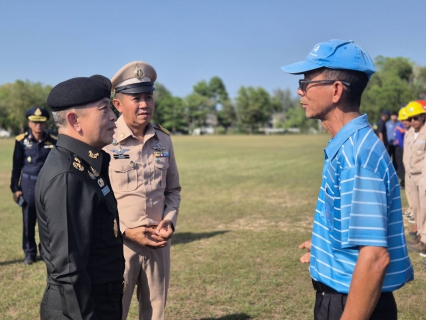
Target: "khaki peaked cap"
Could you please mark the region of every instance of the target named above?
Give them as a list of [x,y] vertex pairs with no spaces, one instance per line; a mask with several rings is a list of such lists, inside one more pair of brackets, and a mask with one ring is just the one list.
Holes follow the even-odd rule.
[[157,78],[157,74],[155,70],[152,66],[145,62],[141,61],[134,61],[129,63],[124,66],[113,76],[111,80],[112,86],[112,91],[116,93],[135,94],[139,93],[146,92],[154,91],[154,83]]

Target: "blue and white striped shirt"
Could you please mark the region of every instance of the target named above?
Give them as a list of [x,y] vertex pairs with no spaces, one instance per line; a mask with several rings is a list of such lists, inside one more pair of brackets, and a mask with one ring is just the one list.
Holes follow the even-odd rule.
[[407,251],[404,233],[398,177],[384,146],[369,126],[367,115],[362,115],[345,125],[329,143],[325,150],[325,161],[323,169],[322,182],[317,203],[312,236],[310,267],[311,277],[329,286],[342,293],[348,293],[353,273],[359,253],[359,246],[375,246],[386,247],[390,255],[390,263],[386,271],[382,292],[394,291],[413,279],[414,273]]

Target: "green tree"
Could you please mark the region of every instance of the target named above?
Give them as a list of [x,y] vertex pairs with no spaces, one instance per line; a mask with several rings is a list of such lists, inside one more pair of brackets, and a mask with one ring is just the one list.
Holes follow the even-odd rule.
[[269,93],[264,89],[260,87],[256,88],[251,87],[245,88],[246,87],[241,87],[238,92],[238,95],[236,99],[237,114],[239,120],[242,125],[247,127],[250,133],[254,133],[258,128],[266,124],[269,120],[271,116],[273,109],[273,105]]
[[[13,83],[8,83],[0,86],[0,116],[1,114],[0,126],[4,127],[16,134],[20,133],[26,129],[28,121],[25,116],[26,111],[31,108],[37,106],[45,108],[49,110],[47,106],[47,97],[53,87],[49,86],[44,86],[39,82],[35,83],[28,81],[17,80]],[[48,128],[52,129],[55,127],[52,116],[48,122]]]
[[418,72],[415,72],[415,65],[406,58],[401,57],[393,58],[378,56],[375,60],[375,64],[377,71],[371,78],[362,98],[361,108],[361,112],[368,114],[371,121],[377,120],[380,116],[381,110],[385,109],[396,112],[410,101],[419,99],[426,91],[426,71],[424,67],[416,68]]

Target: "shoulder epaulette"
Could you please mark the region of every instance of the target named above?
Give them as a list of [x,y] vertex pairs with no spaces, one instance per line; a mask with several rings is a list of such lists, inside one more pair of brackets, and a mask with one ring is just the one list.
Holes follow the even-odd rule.
[[165,133],[165,134],[170,135],[170,132],[159,124],[154,124],[154,128],[156,128],[160,130]]
[[50,133],[49,134],[49,135],[52,139],[57,140],[58,139],[57,136]]
[[23,133],[17,136],[16,135],[16,140],[19,141],[23,140],[24,139],[27,134],[28,136],[28,132],[24,133]]

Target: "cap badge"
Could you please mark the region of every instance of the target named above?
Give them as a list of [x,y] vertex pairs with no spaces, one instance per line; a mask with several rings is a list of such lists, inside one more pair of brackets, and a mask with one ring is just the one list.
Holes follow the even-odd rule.
[[113,225],[114,235],[116,237],[118,237],[118,226],[117,221],[118,220],[114,219],[114,227]]
[[99,153],[95,153],[95,155],[90,149],[89,152],[89,156],[90,158],[97,159],[99,157]]
[[96,178],[97,177],[99,176],[99,173],[92,167],[90,167],[92,171],[92,172]]
[[84,171],[84,167],[81,164],[81,162],[79,158],[75,157],[74,160],[73,164],[74,168],[75,168],[80,171]]
[[40,110],[38,107],[34,113],[34,115],[39,116],[43,115],[42,114],[41,110]]
[[98,184],[101,188],[105,185],[103,179],[101,178],[99,178],[97,182],[98,182]]
[[142,79],[144,76],[144,74],[142,70],[136,66],[135,70],[134,71],[135,76],[138,80],[142,80]]
[[166,147],[163,146],[162,147],[158,141],[155,146],[152,147],[153,149],[157,151],[161,151],[165,150]]

